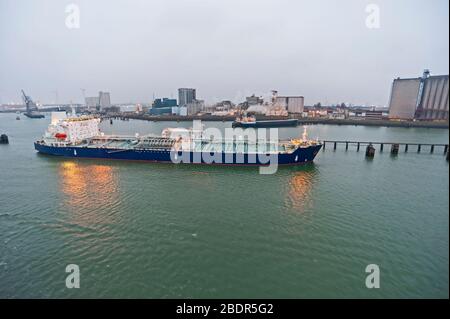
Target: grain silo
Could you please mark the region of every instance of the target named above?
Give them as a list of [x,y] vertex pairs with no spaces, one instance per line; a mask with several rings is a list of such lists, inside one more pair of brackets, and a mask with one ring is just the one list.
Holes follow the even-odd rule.
[[425,70],[422,77],[402,79],[398,78],[393,81],[389,107],[389,117],[392,119],[397,119],[410,120],[414,119],[425,120],[448,120],[449,106],[449,75],[430,76],[428,70]]
[[277,96],[276,99],[276,103],[281,106],[285,108],[288,112],[289,113],[302,113],[304,109],[304,97],[302,96]]
[[424,83],[423,90],[420,103],[417,109],[415,118],[425,120],[449,120],[449,75],[439,75],[437,76],[431,76],[426,79]]

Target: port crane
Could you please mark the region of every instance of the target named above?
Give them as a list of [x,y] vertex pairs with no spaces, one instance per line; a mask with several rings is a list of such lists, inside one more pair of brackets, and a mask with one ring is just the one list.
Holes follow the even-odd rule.
[[29,113],[33,111],[37,111],[37,107],[35,103],[32,101],[31,97],[26,95],[23,89],[21,90],[22,94],[22,97],[26,107],[26,112]]
[[46,117],[42,114],[38,112],[38,110],[37,106],[33,101],[30,96],[27,96],[22,88],[21,93],[22,91],[22,97],[26,107],[26,111],[25,111],[24,115],[30,118],[43,118]]

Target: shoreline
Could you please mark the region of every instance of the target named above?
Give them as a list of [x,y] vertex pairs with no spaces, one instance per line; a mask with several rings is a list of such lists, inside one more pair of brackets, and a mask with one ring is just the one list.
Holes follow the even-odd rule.
[[[269,120],[292,119],[298,119],[298,125],[306,125],[304,124],[314,125],[320,124],[327,125],[351,125],[356,126],[360,125],[364,126],[387,127],[420,128],[428,128],[449,129],[449,121],[402,121],[380,120],[375,120],[363,119],[359,120],[355,119],[334,119],[312,118],[288,117],[264,116],[257,116],[257,120]],[[175,122],[189,122],[194,120],[231,122],[235,120],[235,116],[215,116],[211,115],[193,116],[177,116],[173,115],[167,116],[157,116],[134,114],[117,114],[104,116],[106,118],[120,118],[139,120],[158,122],[170,121]]]
[[[274,116],[256,116],[257,120],[272,120],[293,119],[297,119],[299,125],[342,125],[384,127],[420,128],[449,129],[449,121],[401,121],[382,119],[383,120],[369,119],[339,119],[317,118],[305,118],[293,116],[288,117]],[[197,115],[193,116],[165,115],[154,116],[145,114],[140,114],[121,113],[117,114],[109,114],[101,116],[106,119],[129,119],[159,122],[190,122],[194,120],[225,122],[231,122],[235,120],[236,116],[231,116]],[[11,112],[0,111],[0,114],[11,114]]]

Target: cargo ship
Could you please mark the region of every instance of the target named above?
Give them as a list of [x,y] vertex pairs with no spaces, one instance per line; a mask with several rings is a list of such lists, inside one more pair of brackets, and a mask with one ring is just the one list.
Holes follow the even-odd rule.
[[100,119],[88,116],[72,117],[65,117],[65,113],[61,114],[52,113],[51,123],[42,138],[34,143],[35,148],[38,152],[50,155],[77,158],[89,158],[148,161],[154,162],[237,165],[270,165],[267,159],[280,165],[296,165],[312,162],[323,145],[320,141],[307,139],[305,131],[302,138],[286,141],[252,141],[238,137],[230,139],[214,139],[204,136],[203,129],[169,128],[164,129],[160,136],[147,135],[141,136],[137,134],[133,136],[106,135],[99,130]]
[[296,119],[290,119],[268,120],[258,120],[254,117],[240,117],[242,118],[238,118],[232,123],[232,127],[254,128],[258,128],[281,127],[294,127],[298,125],[298,120]]

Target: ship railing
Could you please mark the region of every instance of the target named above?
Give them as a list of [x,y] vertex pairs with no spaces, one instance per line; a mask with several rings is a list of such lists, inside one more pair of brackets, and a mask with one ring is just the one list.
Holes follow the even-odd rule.
[[234,153],[257,154],[278,153],[286,151],[283,145],[276,143],[244,143],[244,141],[238,141],[228,140],[222,139],[224,140],[207,141],[209,140],[196,140],[186,149],[190,149],[196,152],[217,152]]
[[285,142],[283,141],[275,141],[263,139],[258,140],[242,139],[225,139],[227,138],[219,139],[214,139],[197,138],[191,140],[195,142],[210,143],[227,143],[233,144],[231,143],[240,144],[271,144],[275,145]]
[[138,148],[143,149],[149,148],[147,149],[170,149],[175,145],[176,141],[175,139],[163,137],[150,137],[146,136],[146,137],[142,139],[140,139],[139,143],[134,147]]
[[141,138],[137,138],[134,136],[127,136],[111,135],[107,135],[103,136],[99,135],[99,136],[92,137],[91,140],[137,140]]

